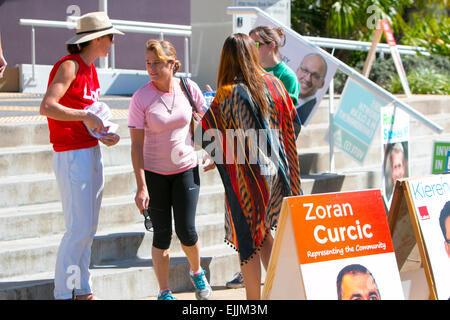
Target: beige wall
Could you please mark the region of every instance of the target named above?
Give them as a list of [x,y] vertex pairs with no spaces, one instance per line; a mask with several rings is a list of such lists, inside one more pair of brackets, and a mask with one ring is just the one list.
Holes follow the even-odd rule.
[[218,1],[204,0],[191,0],[191,22],[192,28],[191,51],[191,69],[192,79],[199,84],[201,89],[204,90],[206,84],[210,84],[216,90],[217,71],[220,55],[225,38],[232,33],[232,15],[228,15],[226,12],[227,7],[232,6],[232,0],[222,0]]

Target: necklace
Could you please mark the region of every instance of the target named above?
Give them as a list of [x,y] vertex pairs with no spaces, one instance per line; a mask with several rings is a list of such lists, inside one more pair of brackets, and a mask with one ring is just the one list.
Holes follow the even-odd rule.
[[[176,94],[175,95],[175,90],[172,90],[173,97],[171,107],[168,106],[166,102],[163,98],[163,94],[161,94],[161,90],[154,84],[156,90],[161,100],[169,113],[171,114],[174,107],[175,98]],[[171,81],[171,84],[173,88],[173,81]],[[169,88],[168,93],[170,93],[170,85]]]
[[175,93],[173,93],[173,98],[172,102],[171,107],[168,106],[163,98],[161,94],[159,94],[161,100],[168,111],[169,113],[173,113],[172,112],[174,105],[175,97]]

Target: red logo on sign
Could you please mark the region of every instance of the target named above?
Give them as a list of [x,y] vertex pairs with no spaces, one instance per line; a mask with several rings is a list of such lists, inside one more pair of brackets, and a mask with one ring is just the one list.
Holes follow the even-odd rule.
[[418,207],[419,212],[421,219],[421,220],[425,220],[430,219],[430,218],[427,207],[425,206],[421,206],[423,207]]

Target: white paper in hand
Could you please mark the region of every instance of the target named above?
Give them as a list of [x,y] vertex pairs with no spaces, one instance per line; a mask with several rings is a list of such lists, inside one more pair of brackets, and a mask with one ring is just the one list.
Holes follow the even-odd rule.
[[97,138],[105,138],[107,133],[114,133],[117,131],[118,125],[109,121],[112,115],[109,107],[106,103],[102,102],[96,102],[84,108],[86,110],[94,114],[102,120],[104,128],[103,132],[98,132],[91,129],[86,126],[87,129],[91,135]]

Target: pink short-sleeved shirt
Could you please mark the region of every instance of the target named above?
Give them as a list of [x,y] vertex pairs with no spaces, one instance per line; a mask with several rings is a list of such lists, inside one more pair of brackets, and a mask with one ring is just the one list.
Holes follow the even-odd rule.
[[[190,131],[190,125],[192,113],[192,108],[184,91],[179,85],[175,85],[173,93],[162,92],[157,89],[151,81],[134,93],[129,108],[128,127],[135,129],[143,129],[145,132],[143,156],[144,156],[144,169],[150,171],[161,174],[175,174],[197,166],[197,159]],[[197,112],[201,117],[206,111],[206,101],[200,89],[196,83],[187,79],[188,86],[195,104]]]

